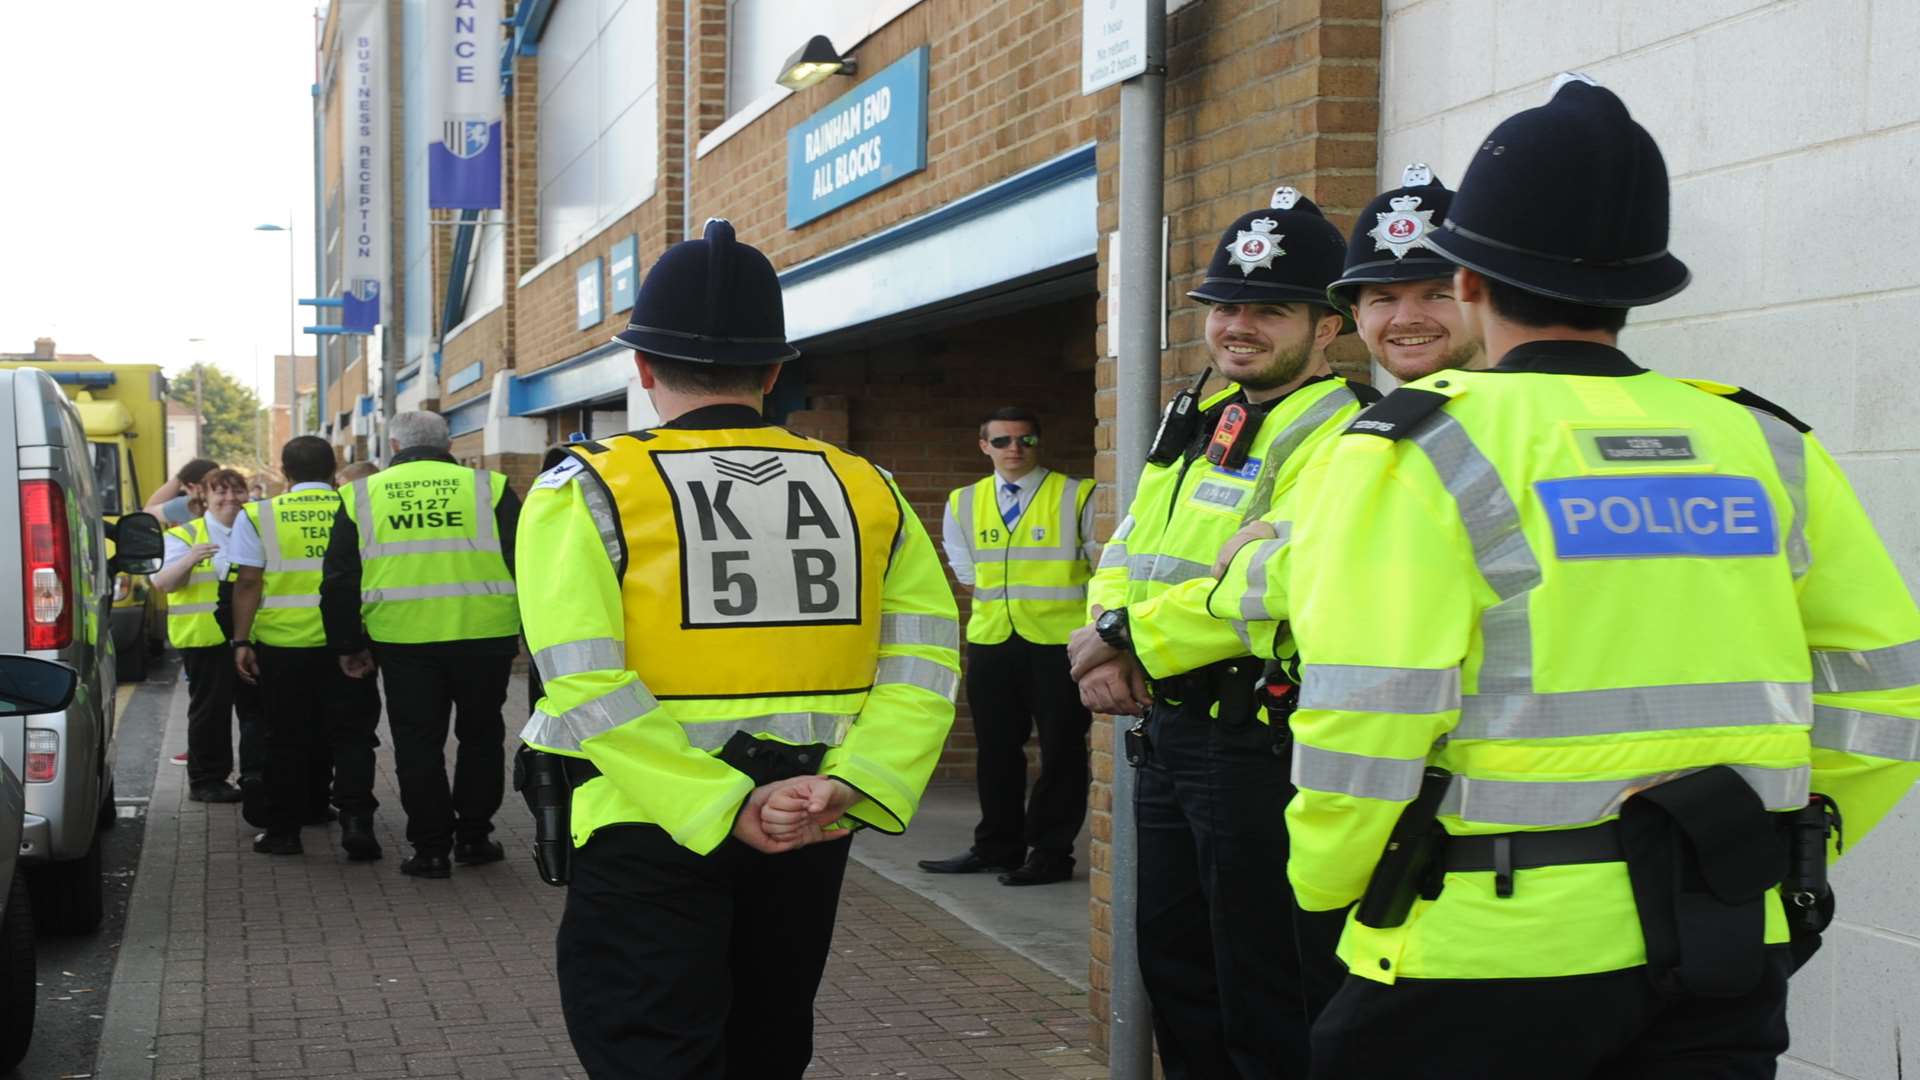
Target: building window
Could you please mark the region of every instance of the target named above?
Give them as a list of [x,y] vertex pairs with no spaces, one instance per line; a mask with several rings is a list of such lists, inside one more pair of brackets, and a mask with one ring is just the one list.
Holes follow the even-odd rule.
[[729,116],[776,89],[775,79],[783,62],[815,34],[827,34],[838,48],[847,50],[866,37],[879,8],[900,6],[897,0],[810,0],[804,4],[788,0],[728,0],[727,112]]
[[653,193],[658,175],[656,0],[558,0],[541,37],[538,118],[539,255],[542,260],[570,249],[605,219],[642,202]]
[[488,312],[502,303],[504,298],[504,225],[478,225],[469,270],[469,284],[465,309],[465,318],[470,319]]

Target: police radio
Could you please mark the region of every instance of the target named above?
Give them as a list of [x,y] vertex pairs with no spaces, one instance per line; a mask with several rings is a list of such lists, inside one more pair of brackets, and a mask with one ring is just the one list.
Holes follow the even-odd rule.
[[1146,459],[1149,463],[1164,466],[1175,461],[1197,432],[1201,416],[1198,406],[1200,393],[1211,373],[1211,366],[1203,370],[1191,386],[1178,392],[1164,410],[1162,420]]
[[1207,460],[1218,468],[1231,471],[1237,469],[1245,462],[1251,447],[1248,428],[1249,410],[1242,404],[1235,402],[1224,409],[1206,451]]

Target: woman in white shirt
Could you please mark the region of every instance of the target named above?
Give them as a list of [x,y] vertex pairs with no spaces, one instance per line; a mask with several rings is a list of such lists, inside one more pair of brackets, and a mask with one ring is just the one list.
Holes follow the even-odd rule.
[[226,633],[217,618],[219,584],[229,571],[225,551],[232,526],[246,499],[247,481],[238,471],[217,468],[201,481],[207,508],[202,516],[166,531],[163,569],[151,576],[152,584],[168,593],[168,632],[170,641],[180,653],[188,682],[189,706],[187,765],[190,797],[203,802],[236,802],[242,793],[227,781],[233,766],[232,717],[235,705],[236,680]]

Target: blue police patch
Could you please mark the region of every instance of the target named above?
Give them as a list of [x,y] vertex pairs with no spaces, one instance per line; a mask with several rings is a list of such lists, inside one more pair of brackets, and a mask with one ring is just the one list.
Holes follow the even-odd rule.
[[1771,503],[1760,481],[1750,477],[1711,475],[1588,477],[1536,482],[1535,489],[1547,508],[1559,558],[1732,557],[1768,556],[1778,551],[1778,530]]
[[1257,479],[1262,463],[1262,459],[1249,457],[1237,468],[1233,469],[1217,466],[1213,467],[1213,472],[1225,475],[1233,476],[1249,481]]

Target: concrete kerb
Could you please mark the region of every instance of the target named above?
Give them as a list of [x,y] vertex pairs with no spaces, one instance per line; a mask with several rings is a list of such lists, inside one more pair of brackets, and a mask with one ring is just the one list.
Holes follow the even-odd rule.
[[171,766],[169,755],[186,746],[187,686],[184,677],[176,684],[171,698],[152,791],[144,823],[145,834],[122,939],[111,982],[104,1028],[93,1073],[104,1080],[136,1080],[153,1077],[174,881],[180,837],[180,807],[186,791],[185,769]]

